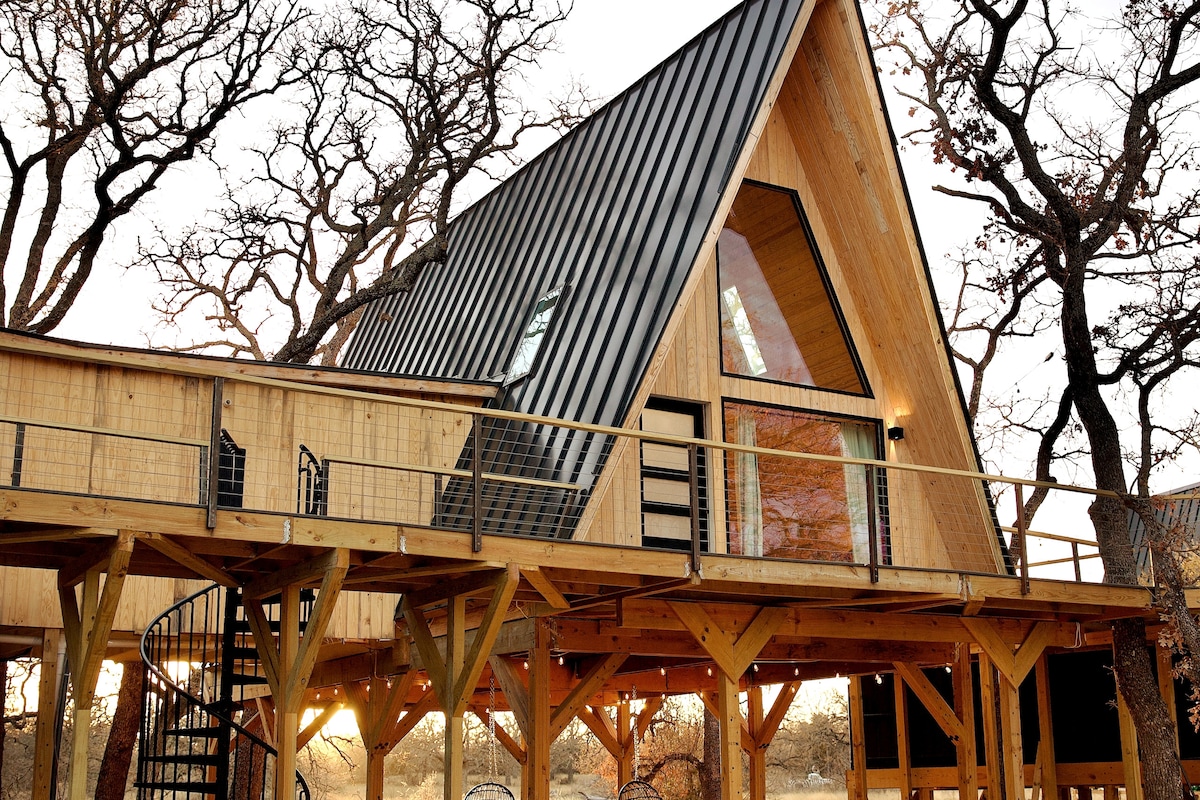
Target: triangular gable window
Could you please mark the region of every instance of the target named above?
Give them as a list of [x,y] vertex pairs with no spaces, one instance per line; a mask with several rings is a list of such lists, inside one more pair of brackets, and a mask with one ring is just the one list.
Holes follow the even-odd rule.
[[866,382],[826,276],[800,211],[798,199],[789,191],[747,182],[741,187],[718,243],[723,371],[730,374],[856,394],[868,394]]

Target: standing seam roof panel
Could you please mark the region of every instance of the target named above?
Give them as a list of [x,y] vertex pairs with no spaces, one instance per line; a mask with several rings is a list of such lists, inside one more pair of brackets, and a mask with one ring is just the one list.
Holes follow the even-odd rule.
[[[622,424],[693,265],[804,0],[747,0],[453,221],[446,264],[425,270],[412,291],[369,306],[345,357],[346,367],[454,379],[494,379],[506,369],[536,299],[552,288],[569,283],[569,291],[556,313],[533,373],[501,392],[494,404],[524,412],[610,425]],[[509,433],[546,450],[538,457],[557,474],[540,476],[591,484],[608,452],[606,438],[531,431]]]

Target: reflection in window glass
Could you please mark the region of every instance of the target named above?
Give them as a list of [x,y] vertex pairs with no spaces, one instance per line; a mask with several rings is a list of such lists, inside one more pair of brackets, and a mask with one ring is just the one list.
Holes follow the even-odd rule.
[[511,382],[528,374],[533,365],[547,330],[553,318],[556,307],[562,293],[561,287],[551,291],[538,300],[532,317],[523,335],[507,375],[507,381]]
[[756,376],[766,373],[766,367],[736,286],[731,286],[722,292],[724,311],[730,320],[734,331],[740,341],[745,359],[745,368],[752,374]]
[[[869,562],[869,492],[874,491],[866,467],[727,451],[726,474],[729,521],[729,553],[740,555],[823,561]],[[870,459],[877,458],[877,427],[872,423],[832,419],[798,411],[738,403],[725,404],[725,441],[778,450]]]
[[791,193],[748,183],[741,187],[718,243],[718,256],[723,370],[727,373],[859,394],[866,393],[856,363]]

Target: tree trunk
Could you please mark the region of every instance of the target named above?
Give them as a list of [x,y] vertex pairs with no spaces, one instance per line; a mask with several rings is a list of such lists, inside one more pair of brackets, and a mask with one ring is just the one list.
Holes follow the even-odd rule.
[[702,761],[699,767],[700,789],[701,800],[721,800],[721,764],[720,725],[718,719],[706,707],[704,713],[702,756]]
[[145,666],[141,660],[125,662],[116,706],[108,739],[98,774],[94,800],[121,800],[125,797],[131,761],[142,718],[141,694]]
[[[1114,668],[1119,689],[1124,697],[1137,731],[1143,766],[1143,778],[1146,800],[1177,800],[1191,797],[1174,744],[1175,725],[1160,694],[1147,648],[1144,619],[1132,618],[1113,621]],[[1063,295],[1061,322],[1070,389],[1090,446],[1096,489],[1123,494],[1127,491],[1119,429],[1102,392],[1083,286],[1089,259],[1079,256],[1068,260]],[[1137,585],[1137,569],[1128,535],[1127,510],[1118,498],[1098,496],[1089,509],[1108,584]]]
[[4,709],[7,704],[7,676],[8,662],[5,660],[0,660],[0,787],[4,786],[3,777],[3,769],[7,724],[4,719]]

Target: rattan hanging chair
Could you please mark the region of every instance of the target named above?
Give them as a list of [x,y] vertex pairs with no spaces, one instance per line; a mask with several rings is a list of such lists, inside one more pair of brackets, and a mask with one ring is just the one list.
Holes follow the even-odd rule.
[[471,788],[464,796],[464,800],[515,800],[514,796],[510,789],[506,786],[493,781],[489,781],[477,785]]
[[635,779],[628,782],[620,788],[617,800],[662,800],[661,796],[655,787],[647,782],[639,779]]

